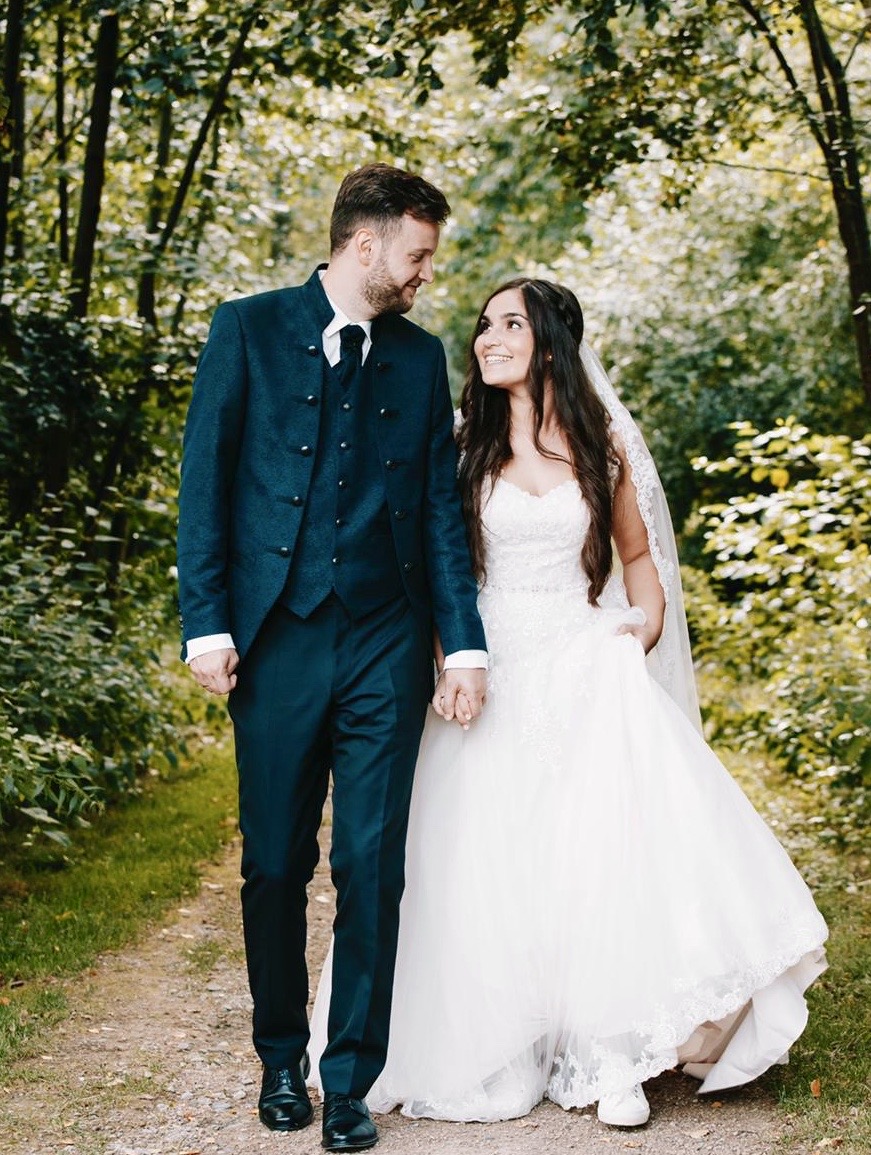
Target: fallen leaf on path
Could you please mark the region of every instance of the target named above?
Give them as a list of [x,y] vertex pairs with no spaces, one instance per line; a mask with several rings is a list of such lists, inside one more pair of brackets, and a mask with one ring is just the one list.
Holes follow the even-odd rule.
[[820,1097],[821,1093],[821,1082],[819,1078],[814,1078],[810,1084],[810,1091],[812,1096],[816,1098]]

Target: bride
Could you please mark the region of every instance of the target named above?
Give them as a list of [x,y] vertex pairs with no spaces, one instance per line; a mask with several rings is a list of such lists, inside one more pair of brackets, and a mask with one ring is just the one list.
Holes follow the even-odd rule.
[[[790,859],[699,734],[699,721],[673,535],[659,479],[642,437],[583,338],[583,316],[574,293],[550,282],[520,278],[495,291],[478,320],[462,402],[460,482],[491,660],[486,711],[470,730],[448,723],[438,681],[420,752],[414,786],[387,1063],[366,1101],[378,1113],[398,1106],[409,1116],[485,1122],[524,1115],[545,1096],[568,1109],[597,1102],[599,1119],[616,1126],[639,1126],[650,1116],[642,1082],[679,1063],[709,1092],[745,1083],[785,1057],[806,1024],[805,988],[825,969],[826,926]],[[312,1059],[324,1048],[331,959],[326,961],[312,1026]],[[612,572],[612,540],[619,558],[619,572]]]

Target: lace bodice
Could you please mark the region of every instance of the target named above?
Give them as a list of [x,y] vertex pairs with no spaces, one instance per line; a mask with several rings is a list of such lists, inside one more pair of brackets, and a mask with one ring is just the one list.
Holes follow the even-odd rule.
[[589,628],[615,629],[614,615],[624,619],[629,603],[620,577],[612,574],[595,608],[587,600],[588,580],[581,566],[581,549],[590,524],[590,513],[576,481],[570,480],[537,497],[502,478],[496,480],[482,507],[487,579],[478,597],[495,671],[507,661],[523,660],[528,653],[559,646],[569,637]]
[[[503,478],[498,478],[483,504],[482,521],[484,532],[487,575],[485,589],[489,592],[505,591],[570,594],[586,602],[588,581],[581,567],[581,552],[590,524],[589,510],[576,481],[568,480],[540,496],[531,494]],[[622,583],[613,576],[600,600],[601,605],[622,606],[626,604]]]
[[483,522],[488,589],[495,590],[555,591],[573,589],[585,598],[587,582],[580,565],[580,554],[591,518],[576,481],[568,480],[540,497],[532,494],[499,477],[483,507]]

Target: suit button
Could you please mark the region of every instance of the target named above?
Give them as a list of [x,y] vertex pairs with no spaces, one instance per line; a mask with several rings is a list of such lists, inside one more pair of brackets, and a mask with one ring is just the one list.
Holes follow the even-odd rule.
[[345,520],[342,517],[336,518],[335,523],[336,527],[341,527],[345,525]]
[[404,572],[411,572],[414,568],[414,563],[410,562],[406,562],[403,566]]
[[312,449],[309,445],[304,445],[300,447],[299,452],[304,456],[310,456],[312,453]]
[[394,511],[394,516],[396,520],[404,520],[407,516],[407,510],[403,509],[398,509]]
[[379,411],[379,416],[383,419],[387,419],[392,417],[396,415],[397,411],[386,408],[381,408]]
[[338,556],[334,556],[331,560],[333,565],[337,565],[340,564],[340,560]]
[[298,507],[303,505],[303,498],[299,495],[294,495],[291,499],[291,505]]
[[310,406],[314,407],[318,405],[318,400],[317,396],[310,394],[305,399],[305,403]]
[[348,484],[347,479],[341,478],[338,482],[338,486],[341,490],[347,488]]
[[389,459],[384,462],[386,468],[389,470],[394,470],[397,466],[398,463],[391,459]]
[[341,406],[342,410],[347,412],[351,410],[352,406],[350,402],[344,401]]
[[338,447],[343,450],[347,450],[350,448],[350,444],[346,441],[342,441]]
[[288,546],[283,546],[279,548],[279,555],[283,557],[288,557],[290,554],[290,550]]
[[319,348],[315,345],[309,345],[306,350],[307,354],[311,356],[317,356],[319,353]]
[[377,371],[385,371],[388,367],[389,363],[385,362],[377,362],[375,367]]

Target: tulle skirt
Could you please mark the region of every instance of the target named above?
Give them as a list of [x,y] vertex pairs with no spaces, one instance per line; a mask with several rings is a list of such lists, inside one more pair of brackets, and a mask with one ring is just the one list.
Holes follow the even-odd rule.
[[[547,604],[539,620],[556,624],[546,638],[526,604],[507,605],[482,604],[495,663],[485,714],[467,733],[429,713],[415,777],[387,1064],[366,1100],[376,1113],[400,1107],[407,1116],[486,1121],[522,1116],[545,1096],[565,1107],[582,1107],[682,1063],[707,1092],[745,1083],[784,1057],[807,1023],[804,990],[825,967],[826,926],[794,865],[727,771],[666,693],[651,679],[638,639],[615,631],[627,612]],[[324,1047],[331,964],[328,958],[317,997],[311,1049],[315,1061]],[[502,621],[514,626],[499,645]]]

